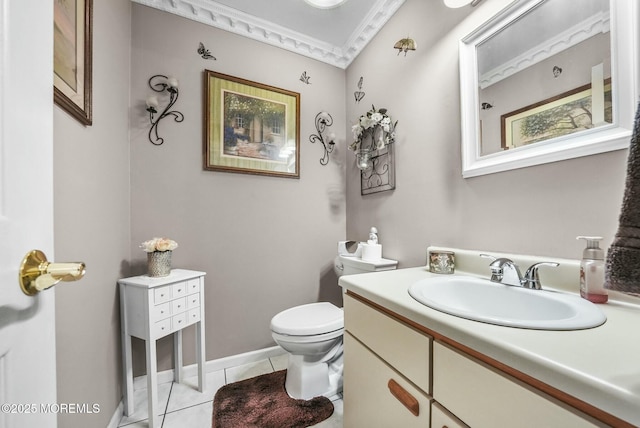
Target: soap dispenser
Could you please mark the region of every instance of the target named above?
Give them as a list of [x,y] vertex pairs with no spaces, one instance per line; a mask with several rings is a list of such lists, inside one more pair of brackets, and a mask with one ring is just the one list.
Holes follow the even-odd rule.
[[606,303],[608,300],[608,294],[604,287],[605,277],[605,271],[604,252],[599,246],[599,241],[604,238],[596,236],[579,236],[575,239],[583,239],[587,241],[587,246],[583,252],[583,257],[580,264],[580,296],[594,303]]

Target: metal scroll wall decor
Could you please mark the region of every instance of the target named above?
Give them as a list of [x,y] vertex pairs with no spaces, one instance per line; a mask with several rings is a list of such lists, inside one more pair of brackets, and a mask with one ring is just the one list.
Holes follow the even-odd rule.
[[151,143],[155,145],[163,145],[164,139],[158,135],[158,125],[161,120],[169,116],[173,116],[176,123],[184,121],[184,115],[180,112],[175,110],[173,111],[170,110],[176,102],[179,96],[178,81],[175,77],[169,77],[159,74],[151,77],[148,82],[150,88],[155,92],[162,93],[166,91],[169,95],[169,101],[166,107],[158,115],[159,102],[157,96],[153,95],[147,98],[146,103],[151,125],[148,136]]
[[333,124],[333,118],[328,112],[320,112],[316,115],[315,122],[315,126],[318,133],[310,135],[309,139],[312,144],[318,142],[322,144],[324,151],[323,157],[319,160],[321,165],[327,165],[329,160],[329,155],[333,150],[335,146],[335,133],[326,133],[326,129]]
[[386,191],[395,189],[395,173],[394,150],[395,144],[389,144],[383,148],[374,152],[369,162],[369,166],[365,169],[361,171],[361,194],[364,195]]

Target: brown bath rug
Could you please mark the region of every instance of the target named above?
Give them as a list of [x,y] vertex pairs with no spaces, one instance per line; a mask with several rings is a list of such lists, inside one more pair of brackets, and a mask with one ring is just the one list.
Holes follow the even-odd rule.
[[286,370],[276,372],[229,384],[219,389],[214,398],[213,407],[213,428],[299,428],[312,426],[330,417],[334,410],[333,405],[329,399],[323,396],[318,397],[308,400],[300,400],[289,397],[285,390],[285,382]]

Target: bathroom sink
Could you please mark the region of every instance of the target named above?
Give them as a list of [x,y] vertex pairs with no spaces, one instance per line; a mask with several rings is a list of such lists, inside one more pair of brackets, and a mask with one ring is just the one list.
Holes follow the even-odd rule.
[[417,301],[433,309],[462,318],[503,326],[545,330],[576,330],[596,327],[606,322],[606,316],[596,305],[575,295],[545,290],[534,290],[491,282],[487,279],[458,275],[433,277],[416,282],[410,286],[408,292]]

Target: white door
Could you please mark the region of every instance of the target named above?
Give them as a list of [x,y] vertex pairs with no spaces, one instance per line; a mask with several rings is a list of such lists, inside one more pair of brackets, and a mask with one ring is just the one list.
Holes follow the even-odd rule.
[[0,0],[0,428],[47,428],[56,426],[55,407],[46,407],[56,403],[54,291],[48,290],[30,298],[21,292],[17,278],[19,265],[26,253],[33,249],[40,249],[52,260],[53,254],[53,54],[53,0]]

